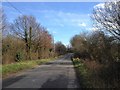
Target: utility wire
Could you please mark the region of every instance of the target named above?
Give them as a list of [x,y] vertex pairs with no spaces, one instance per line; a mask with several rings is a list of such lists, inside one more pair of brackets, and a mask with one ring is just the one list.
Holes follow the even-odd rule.
[[[23,15],[23,13],[13,5],[7,0],[6,1],[10,6],[16,10],[22,15]],[[39,24],[35,30],[37,30],[38,29],[40,25]]]
[[23,15],[23,13],[13,5],[7,0],[5,1],[13,8],[17,11],[22,15]]

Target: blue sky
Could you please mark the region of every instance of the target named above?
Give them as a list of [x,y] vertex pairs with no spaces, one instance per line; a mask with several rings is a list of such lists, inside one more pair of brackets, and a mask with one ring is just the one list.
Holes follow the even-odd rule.
[[[92,25],[92,23],[90,18],[91,12],[92,14],[93,7],[99,4],[98,2],[75,2],[77,3],[69,2],[64,2],[58,3],[52,2],[46,3],[48,2],[34,2],[36,3],[30,2],[23,2],[25,3],[19,2],[20,3],[16,2],[16,3],[11,2],[11,4],[22,12],[22,14],[28,15],[32,15],[36,17],[37,21],[42,24],[42,25],[48,29],[48,30],[54,37],[55,42],[60,41],[66,45],[68,45],[71,38],[72,37],[76,34],[78,34],[84,32],[91,32],[93,30]],[[7,3],[2,3],[4,10],[5,13],[9,22],[14,22],[12,21],[20,15],[21,15],[18,11],[13,8],[12,8],[10,4],[6,2]]]

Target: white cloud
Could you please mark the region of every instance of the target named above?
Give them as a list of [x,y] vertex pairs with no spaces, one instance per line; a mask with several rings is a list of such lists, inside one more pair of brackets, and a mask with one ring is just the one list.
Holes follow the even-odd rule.
[[[53,27],[51,28],[55,27],[54,28],[60,27],[61,28],[66,26],[67,28],[67,26],[80,27],[85,27],[87,22],[89,22],[89,15],[87,14],[76,13],[68,12],[54,10],[50,9],[52,10],[42,9],[41,10],[35,9],[27,9],[28,14],[29,13],[33,13],[34,17],[35,16],[37,12],[37,15],[40,15],[39,20],[42,19],[44,20],[45,18],[47,22],[48,23],[44,22],[41,24],[46,24],[47,27]],[[12,14],[13,15],[14,10],[16,14],[16,11],[13,9],[12,11],[11,8],[8,7],[6,7],[8,11],[8,8],[10,9],[10,11]],[[22,10],[25,11],[26,11],[26,9]],[[18,11],[17,14],[18,16]]]
[[58,26],[62,27],[66,26],[70,25],[68,26],[81,27],[85,27],[86,25],[86,24],[82,22],[86,22],[86,23],[90,20],[87,18],[89,18],[88,14],[73,13],[69,12],[58,11],[52,10],[47,11],[49,10],[42,10],[44,11],[39,11],[43,13],[44,13],[44,17],[46,18],[48,22],[52,22],[51,25],[54,26]]
[[86,27],[86,24],[84,23],[79,23],[78,26],[82,27],[80,26],[85,27]]
[[[81,32],[84,32],[85,29],[86,31],[85,27],[89,27],[89,15],[87,14],[82,14],[79,12],[75,13],[71,12],[67,12],[54,10],[49,10],[45,9],[47,10],[40,9],[42,10],[38,9],[40,10],[36,9],[24,9],[23,11],[27,13],[34,14],[32,15],[37,16],[36,18],[41,21],[39,22],[43,25],[45,25],[50,33],[51,34],[56,36],[54,37],[60,37],[62,35],[63,37],[63,35],[67,37],[66,33],[62,34],[64,33],[61,34],[62,31],[60,30],[65,30],[69,33],[72,34],[76,33],[77,34]],[[67,42],[64,40],[67,38],[61,37],[64,38],[63,41]],[[12,11],[11,9],[10,12]]]
[[48,31],[52,34],[57,34],[57,30],[54,28],[47,28]]
[[53,35],[54,34],[58,33],[56,31],[52,31]]

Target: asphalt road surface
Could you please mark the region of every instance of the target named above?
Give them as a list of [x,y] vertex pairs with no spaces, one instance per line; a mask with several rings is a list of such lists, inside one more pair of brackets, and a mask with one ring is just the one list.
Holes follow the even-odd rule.
[[23,72],[20,72],[22,73],[13,77],[8,78],[3,80],[2,85],[3,88],[78,88],[80,87],[77,80],[75,72],[74,67],[71,60],[70,59],[72,54],[67,54],[61,58],[57,59],[59,60],[52,61],[48,63],[41,65],[33,69],[30,69]]

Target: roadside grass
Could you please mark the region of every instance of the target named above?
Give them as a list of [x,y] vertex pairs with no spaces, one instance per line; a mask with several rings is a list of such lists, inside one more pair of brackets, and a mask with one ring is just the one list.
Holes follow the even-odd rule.
[[[13,73],[16,73],[22,70],[26,69],[30,69],[36,67],[38,65],[40,65],[48,62],[56,59],[57,58],[52,58],[48,59],[45,59],[37,60],[23,61],[11,64],[3,65],[2,66],[2,76],[3,78]],[[1,72],[0,71],[0,73],[1,73]]]
[[120,63],[114,63],[116,62],[109,64],[106,65],[98,63],[95,61],[88,61],[90,60],[86,61],[88,60],[85,61],[81,59],[75,58],[77,59],[74,59],[72,60],[76,71],[77,76],[79,80],[81,87],[82,88],[120,88]]
[[86,79],[90,76],[87,74],[89,74],[87,69],[82,61],[82,60],[79,59],[79,58],[75,58],[72,60],[76,71],[77,77],[79,81],[81,88],[86,88],[86,86],[90,86],[88,80]]
[[2,72],[2,65],[0,65],[0,76]]
[[2,79],[2,65],[0,65],[0,79]]

